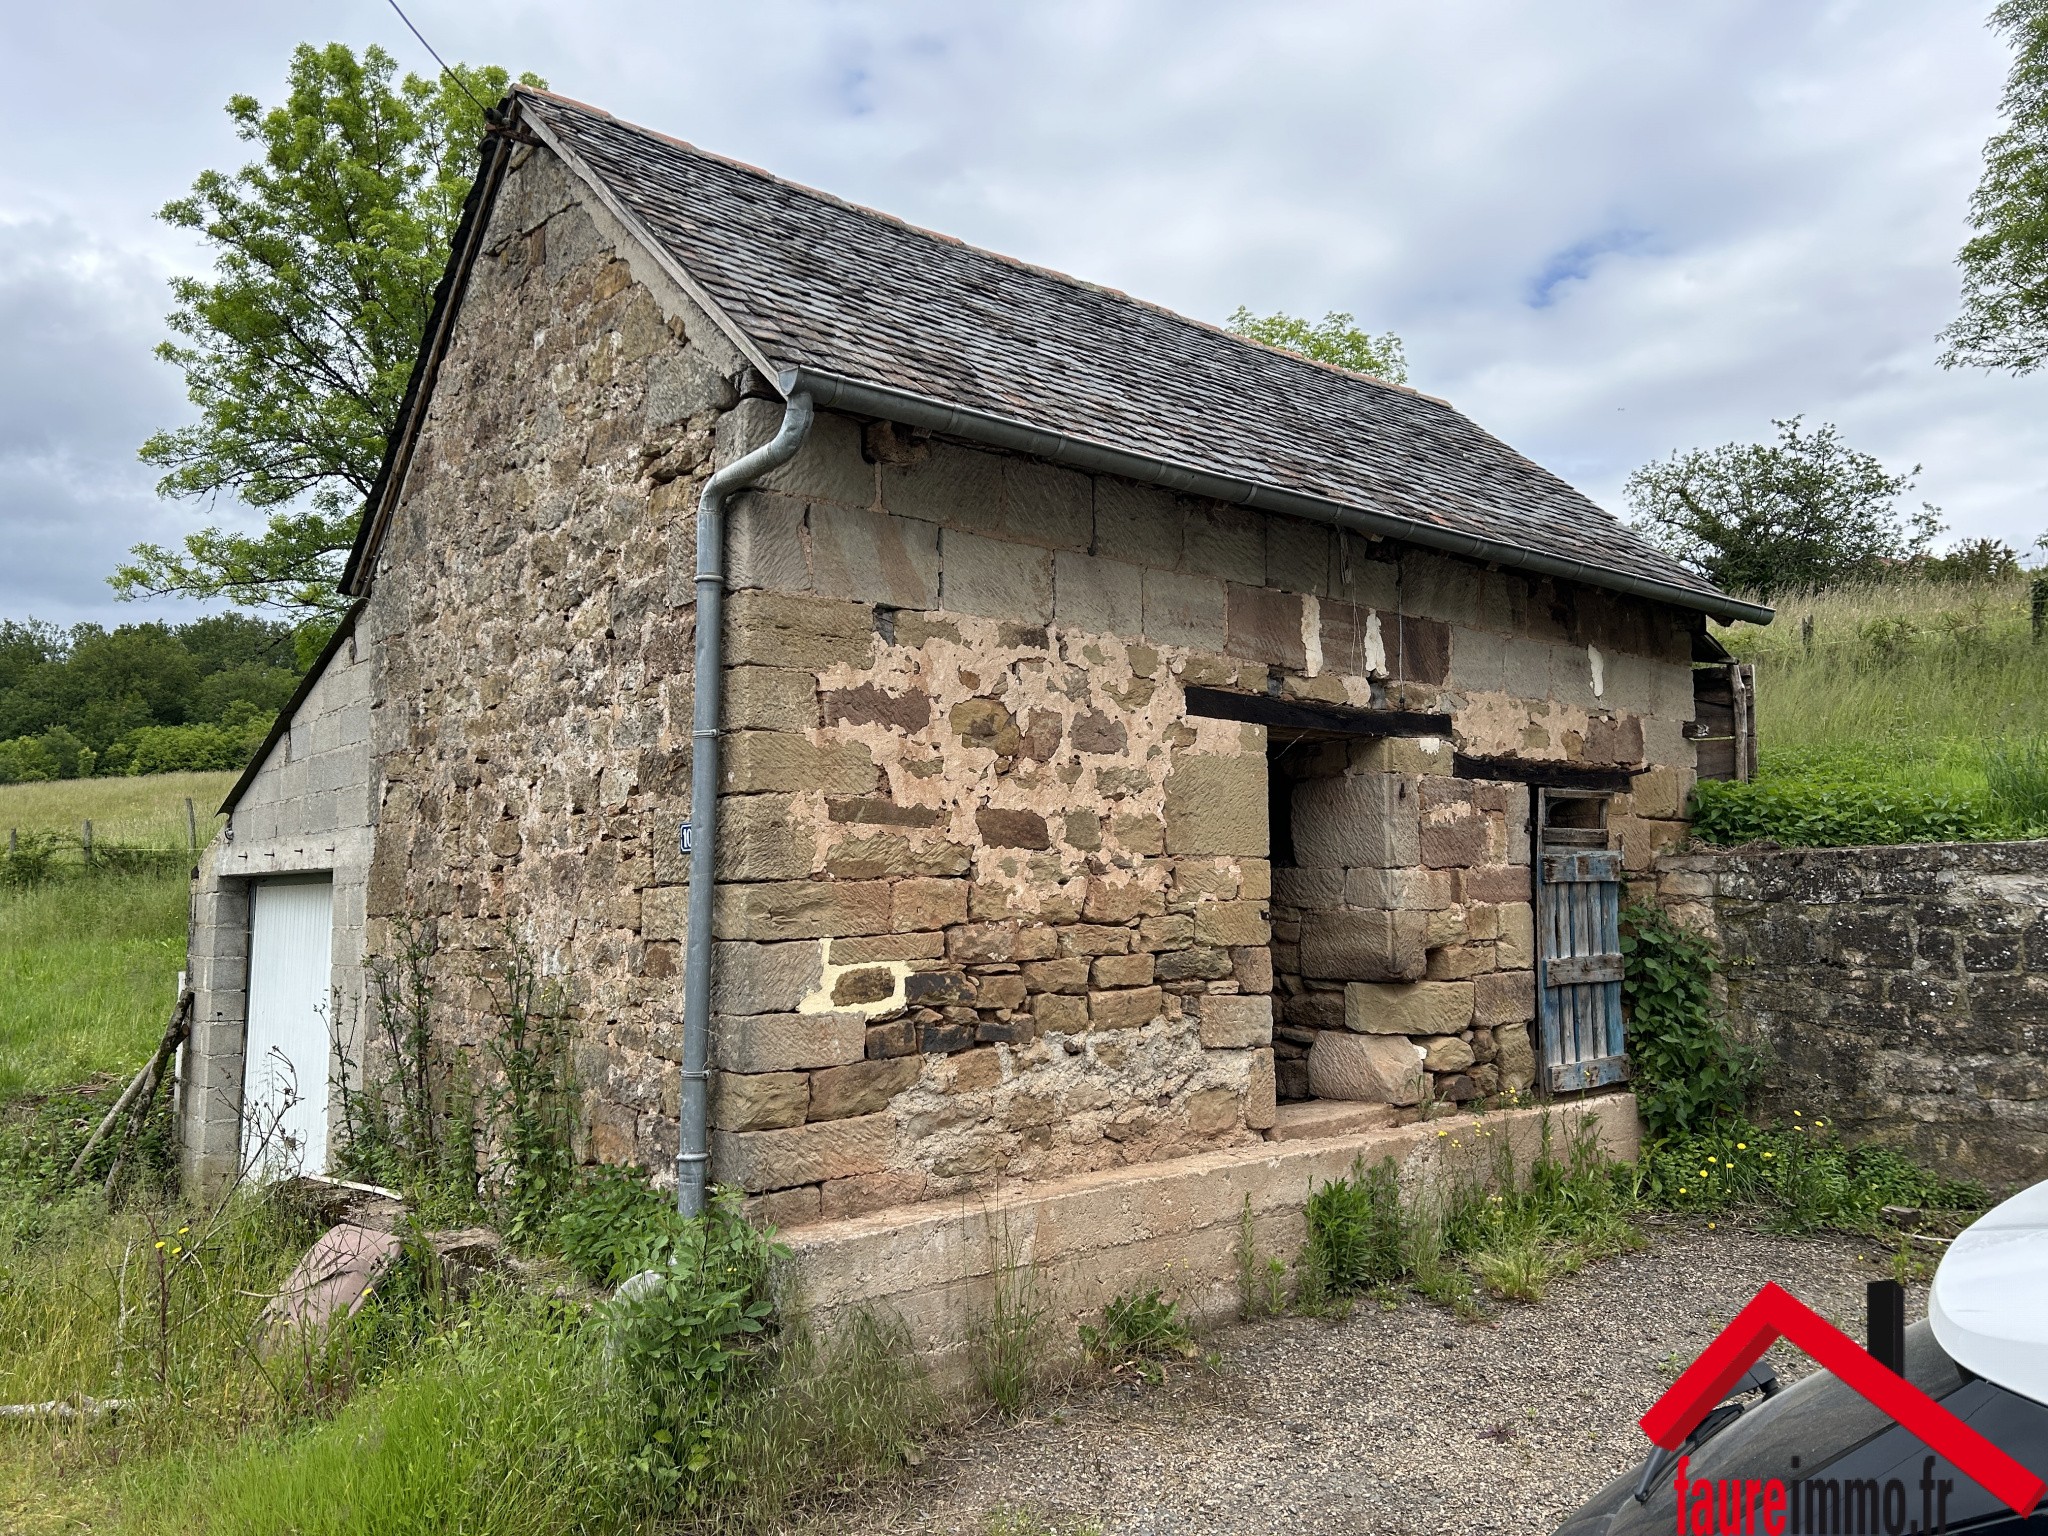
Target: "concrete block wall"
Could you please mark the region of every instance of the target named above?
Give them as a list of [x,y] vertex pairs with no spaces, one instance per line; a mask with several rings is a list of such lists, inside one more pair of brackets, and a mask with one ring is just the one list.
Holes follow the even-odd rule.
[[1713,936],[1724,950],[1727,1007],[1737,1029],[1769,1056],[1758,1110],[1777,1120],[1826,1118],[1849,1139],[1902,1147],[1941,1171],[2007,1190],[2048,1178],[2048,841],[1833,849],[1706,852],[1666,856],[1657,867],[1656,896],[1682,921]]
[[[373,666],[361,631],[340,644],[236,805],[224,831],[204,853],[193,889],[187,968],[195,995],[194,1029],[180,1062],[181,1169],[188,1182],[202,1188],[233,1176],[241,1164],[241,1123],[249,943],[249,889],[265,876],[326,872],[333,876],[330,1007],[340,1054],[360,1059],[366,886],[374,821],[373,773],[370,750]],[[340,1108],[330,1096],[330,1135]],[[330,1077],[339,1069],[339,1056],[325,1065]]]

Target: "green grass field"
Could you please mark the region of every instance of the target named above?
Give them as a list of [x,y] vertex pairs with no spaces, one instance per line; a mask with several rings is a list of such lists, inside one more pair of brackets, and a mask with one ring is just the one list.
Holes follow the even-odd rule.
[[[2030,633],[2028,580],[2021,579],[1977,586],[1912,582],[1848,589],[1780,602],[1777,620],[1766,628],[1740,624],[1720,633],[1732,652],[1756,665],[1758,736],[1766,775],[1825,774],[1980,800],[2021,793],[2012,789],[2048,751],[2048,644],[2034,644]],[[2024,804],[2013,815],[2029,820]]]
[[87,819],[93,822],[95,839],[149,846],[174,847],[186,844],[188,831],[185,801],[191,799],[202,846],[222,824],[215,811],[237,776],[230,772],[195,772],[0,785],[0,830],[49,831],[75,835]]

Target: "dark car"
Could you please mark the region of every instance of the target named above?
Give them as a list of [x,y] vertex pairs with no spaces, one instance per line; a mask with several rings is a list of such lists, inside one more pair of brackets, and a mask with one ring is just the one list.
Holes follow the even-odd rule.
[[[1816,1373],[1783,1390],[1766,1366],[1741,1383],[1737,1396],[1713,1410],[1678,1454],[1659,1452],[1600,1491],[1558,1528],[1557,1536],[1656,1536],[1666,1533],[1740,1531],[1752,1536],[1897,1536],[1904,1533],[2048,1531],[2048,1500],[2027,1515],[2017,1514],[1828,1372]],[[1904,1331],[1904,1373],[1908,1380],[2029,1469],[2048,1477],[2048,1182],[2010,1200],[1973,1225],[1951,1248],[1935,1277],[1928,1320]],[[1717,1496],[1741,1500],[1733,1510],[1715,1506],[1705,1526],[1695,1523],[1701,1482]],[[1686,1524],[1679,1523],[1679,1457],[1690,1482]],[[1773,1479],[1782,1487],[1782,1502],[1764,1499]]]

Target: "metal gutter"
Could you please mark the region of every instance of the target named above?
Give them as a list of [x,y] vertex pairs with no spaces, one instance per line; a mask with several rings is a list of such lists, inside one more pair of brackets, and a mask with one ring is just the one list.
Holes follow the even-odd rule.
[[703,1213],[708,1169],[708,1069],[717,820],[720,783],[720,727],[722,711],[725,504],[730,495],[794,457],[814,420],[811,396],[798,390],[789,396],[780,428],[772,440],[712,475],[701,492],[697,520],[697,547],[689,866],[685,960],[683,1056],[679,1115],[678,1212],[687,1219]]
[[1322,522],[1363,534],[1385,537],[1469,558],[1644,597],[1722,619],[1768,624],[1775,614],[1772,608],[1718,593],[1660,581],[1401,516],[1357,508],[1323,498],[1187,468],[1162,459],[1093,442],[911,393],[800,366],[780,372],[778,383],[785,396],[805,392],[818,404],[937,431],[1087,470],[1111,474],[1217,500]]

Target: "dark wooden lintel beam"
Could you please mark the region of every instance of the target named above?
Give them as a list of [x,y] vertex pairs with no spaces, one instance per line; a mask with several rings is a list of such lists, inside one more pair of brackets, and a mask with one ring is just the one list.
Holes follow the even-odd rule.
[[1477,756],[1458,752],[1453,755],[1454,772],[1460,777],[1521,783],[1541,788],[1582,790],[1605,793],[1625,793],[1629,791],[1633,776],[1646,770],[1642,768],[1598,767],[1525,758]]
[[1186,706],[1189,715],[1259,724],[1274,728],[1333,737],[1371,738],[1383,737],[1450,736],[1452,723],[1449,715],[1399,710],[1378,710],[1261,695],[1246,694],[1205,687],[1191,687],[1186,690]]

